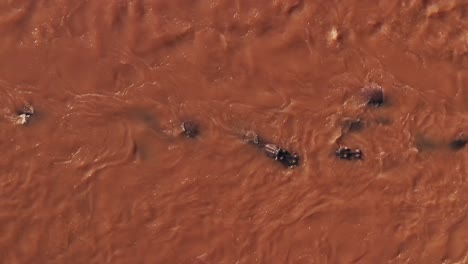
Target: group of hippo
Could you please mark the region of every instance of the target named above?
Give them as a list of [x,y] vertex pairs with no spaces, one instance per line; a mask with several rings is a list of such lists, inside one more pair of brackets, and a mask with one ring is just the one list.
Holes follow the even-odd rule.
[[[267,156],[279,162],[285,166],[291,168],[299,165],[300,157],[297,153],[289,151],[282,147],[270,142],[268,142],[259,137],[255,132],[251,131],[244,136],[245,141],[257,147]],[[366,104],[372,107],[379,107],[383,105],[385,100],[383,88],[377,85],[373,85],[362,88],[361,95],[364,99]],[[363,156],[361,149],[352,149],[337,142],[337,147],[335,154],[338,158],[346,160],[360,160]],[[199,131],[199,127],[197,123],[193,121],[189,121],[182,124],[182,130],[184,135],[188,137],[196,137]],[[463,148],[468,143],[468,138],[463,135],[465,134],[458,134],[450,144],[450,147],[455,150]],[[359,122],[350,124],[351,127],[359,124]]]
[[[298,165],[300,158],[298,154],[294,152],[290,152],[287,150],[275,144],[264,141],[262,138],[260,138],[255,132],[251,131],[244,136],[245,141],[256,146],[262,150],[267,156],[276,160],[288,167],[294,167]],[[197,136],[199,132],[199,127],[197,123],[193,121],[182,122],[182,131],[184,135],[188,137],[193,138]]]
[[[261,138],[254,132],[250,130],[244,137],[245,141],[257,147],[267,156],[279,162],[285,166],[291,168],[299,165],[300,157],[297,153],[289,151],[282,147],[270,142],[268,142]],[[362,88],[362,94],[366,104],[372,107],[378,107],[384,104],[384,91],[379,85],[373,85]],[[337,142],[338,147],[335,152],[335,154],[338,158],[348,160],[358,160],[362,159],[363,154],[360,149],[352,149],[343,145],[339,142]],[[199,126],[197,122],[193,121],[185,121],[181,126],[183,134],[188,137],[193,138],[197,137],[199,133]],[[463,148],[468,142],[468,138],[463,134],[458,134],[450,144],[450,147],[455,150]],[[34,113],[33,107],[25,107],[17,113],[22,121],[21,124],[26,124]],[[351,126],[355,125],[360,123],[352,123]]]

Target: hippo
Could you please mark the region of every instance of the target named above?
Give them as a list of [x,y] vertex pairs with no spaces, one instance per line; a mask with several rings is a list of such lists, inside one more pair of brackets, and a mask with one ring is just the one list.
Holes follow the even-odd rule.
[[186,121],[181,124],[182,129],[182,132],[186,137],[193,138],[197,137],[199,134],[199,126],[197,122],[193,121]]
[[277,161],[290,168],[295,167],[299,165],[300,157],[297,153],[288,151],[282,147],[272,143],[266,142],[259,137],[256,132],[250,131],[245,134],[244,139],[247,142],[256,146],[261,149],[263,153],[267,156]]
[[360,160],[362,157],[362,151],[359,149],[357,149],[353,150],[349,148],[344,146],[340,146],[335,152],[336,156],[342,159],[346,159],[349,160],[353,159]]
[[372,106],[377,107],[381,106],[384,102],[384,93],[383,88],[377,85],[370,85],[372,86],[367,86],[362,89],[362,93],[366,100],[367,104]]

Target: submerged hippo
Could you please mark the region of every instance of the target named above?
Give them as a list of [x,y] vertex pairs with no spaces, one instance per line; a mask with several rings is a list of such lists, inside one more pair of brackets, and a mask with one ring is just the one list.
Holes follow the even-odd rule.
[[372,106],[377,107],[381,106],[384,102],[384,92],[382,87],[377,85],[370,85],[372,86],[367,86],[362,89],[362,93],[366,100],[367,104]]
[[199,125],[197,122],[193,121],[185,121],[187,122],[183,122],[181,126],[182,130],[182,133],[187,137],[194,138],[198,136],[199,134]]
[[459,150],[466,146],[468,142],[468,138],[466,137],[464,133],[459,133],[461,134],[456,135],[454,139],[450,142],[450,147],[454,150]]

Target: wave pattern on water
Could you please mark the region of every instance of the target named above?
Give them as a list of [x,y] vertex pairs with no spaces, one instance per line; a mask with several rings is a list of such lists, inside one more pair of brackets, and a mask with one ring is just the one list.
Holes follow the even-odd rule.
[[[317,1],[313,0],[255,1],[112,0],[96,1],[47,0],[0,2],[0,146],[3,151],[0,166],[0,263],[390,263],[466,263],[468,259],[467,151],[450,149],[450,142],[460,133],[468,134],[467,105],[468,67],[468,3],[463,0],[437,1]],[[301,154],[301,165],[289,170],[242,140],[248,131],[255,131],[264,139]],[[386,102],[379,108],[368,106],[362,96],[362,88],[374,85],[383,87]],[[363,159],[356,161],[338,160],[334,152],[339,144],[363,150]],[[194,139],[182,136],[181,123],[190,120],[200,124],[200,135]],[[23,125],[19,117],[22,108],[33,107],[35,111]],[[352,130],[345,127],[359,119],[360,129]]]

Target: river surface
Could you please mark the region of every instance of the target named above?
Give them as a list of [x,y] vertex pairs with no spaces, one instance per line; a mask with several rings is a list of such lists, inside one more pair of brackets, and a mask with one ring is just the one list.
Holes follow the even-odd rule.
[[[468,0],[340,0],[0,0],[0,188],[0,263],[155,263],[196,264],[417,263],[468,263],[468,154],[462,132],[468,135]],[[252,130],[264,139],[300,156],[300,165],[289,169],[244,140]],[[366,87],[382,87],[385,101],[380,107],[367,105],[362,90]],[[341,159],[334,154],[339,145],[362,150],[362,159]],[[182,136],[181,124],[187,120],[198,124],[200,133],[194,138]]]

